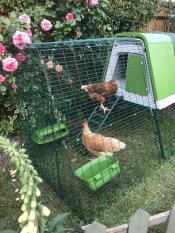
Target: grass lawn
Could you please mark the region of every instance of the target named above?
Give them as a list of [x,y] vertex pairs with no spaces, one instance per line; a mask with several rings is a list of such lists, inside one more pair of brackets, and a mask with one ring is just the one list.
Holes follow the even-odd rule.
[[118,195],[116,202],[114,201],[112,205],[103,212],[103,213],[97,220],[109,226],[113,225],[115,221],[117,225],[118,224],[126,223],[128,219],[137,209],[141,208],[147,211],[152,215],[158,213],[168,210],[172,205],[175,201],[175,157],[173,157],[166,161],[157,169],[153,172],[151,176],[146,178],[140,183],[134,187],[129,189],[124,195]]

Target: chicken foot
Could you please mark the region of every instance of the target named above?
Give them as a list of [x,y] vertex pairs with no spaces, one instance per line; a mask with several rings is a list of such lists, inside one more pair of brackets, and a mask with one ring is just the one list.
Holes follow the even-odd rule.
[[87,85],[83,85],[82,84],[81,89],[86,91],[87,93],[88,91]]
[[106,111],[109,111],[110,109],[106,107],[105,107],[103,103],[101,103],[100,108],[101,109],[102,109],[105,115]]

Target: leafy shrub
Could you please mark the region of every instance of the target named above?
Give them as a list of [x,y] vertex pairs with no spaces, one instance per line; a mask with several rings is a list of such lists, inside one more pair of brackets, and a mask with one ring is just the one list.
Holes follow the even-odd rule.
[[[36,4],[37,1],[33,0],[26,0],[28,1],[24,0],[1,0],[0,3],[0,14],[3,15],[9,15],[9,14],[11,11],[22,10],[28,7],[33,4]],[[42,2],[41,0],[40,2]]]
[[113,25],[111,26],[112,28],[113,34],[120,32],[129,31],[137,31],[139,30],[153,19],[155,13],[159,6],[162,0],[115,0],[110,0],[109,10],[109,14],[111,21],[110,25]]
[[[76,0],[77,1],[67,0],[69,1],[60,2],[58,5],[51,1],[49,1],[44,5],[32,6],[28,9],[26,9],[26,13],[31,16],[33,20],[33,24],[32,26],[34,30],[35,37],[34,39],[42,41],[47,41],[71,39],[88,38],[113,35],[112,34],[109,15],[108,16],[107,12],[109,1],[107,0],[101,0],[100,4],[93,6],[87,4],[87,1],[81,0],[82,1]],[[53,28],[50,32],[42,33],[39,28],[40,28],[40,23],[43,18],[49,19],[53,23]],[[72,20],[67,20],[65,16],[69,13],[73,13],[74,19]]]
[[5,119],[4,117],[1,121],[0,119],[0,135],[3,135],[7,137],[11,135],[14,131],[14,122],[16,118],[16,116],[9,116]]
[[[133,31],[138,30],[146,24],[152,19],[157,8],[160,0],[140,0],[136,1],[132,0],[100,0],[98,5],[92,6],[86,3],[88,2],[84,0],[78,1],[69,0],[67,1],[61,1],[57,3],[51,1],[47,1],[45,5],[32,6],[25,10],[33,19],[33,26],[35,33],[35,39],[43,41],[52,41],[56,40],[69,39],[103,37],[108,37],[113,35],[116,33],[124,31]],[[47,32],[43,34],[39,29],[41,20],[43,18],[47,18],[52,22],[54,26],[50,34]],[[68,12],[72,12],[74,16],[74,20],[68,22],[65,17]]]
[[175,2],[170,1],[167,5],[166,3],[166,7],[168,8],[169,14],[169,30],[170,32],[174,32],[175,30]]

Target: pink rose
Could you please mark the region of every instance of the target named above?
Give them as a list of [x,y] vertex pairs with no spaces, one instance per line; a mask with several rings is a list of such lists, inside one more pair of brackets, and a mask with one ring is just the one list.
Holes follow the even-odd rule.
[[3,54],[5,51],[5,47],[0,41],[0,54]]
[[67,13],[66,18],[69,22],[70,21],[74,19],[74,15],[71,13]]
[[50,61],[46,63],[47,65],[48,70],[49,69],[53,68],[53,63],[54,62]]
[[16,58],[17,61],[21,62],[25,60],[26,60],[26,55],[23,53],[18,53],[15,58]]
[[55,66],[57,72],[62,72],[63,68],[62,65],[58,64]]
[[4,82],[6,78],[2,75],[0,75],[0,83]]
[[3,70],[7,71],[12,72],[17,69],[18,65],[18,61],[14,58],[9,57],[7,58],[6,58],[2,60]]
[[49,20],[43,19],[41,23],[40,22],[41,27],[44,31],[48,31],[53,27],[51,22]]
[[24,14],[20,16],[19,15],[19,19],[20,19],[24,22],[28,24],[29,24],[31,23],[31,19],[28,15]]
[[12,89],[15,90],[17,89],[17,87],[16,83],[12,83],[11,86]]
[[31,43],[30,37],[26,34],[28,33],[17,31],[13,34],[12,39],[13,37],[13,43],[15,46],[16,47],[20,49],[24,49],[25,47],[25,45],[23,44],[30,43]]
[[29,29],[28,30],[26,33],[29,37],[32,36],[32,31],[33,30]]
[[98,5],[99,4],[99,0],[90,0],[89,4],[93,6]]

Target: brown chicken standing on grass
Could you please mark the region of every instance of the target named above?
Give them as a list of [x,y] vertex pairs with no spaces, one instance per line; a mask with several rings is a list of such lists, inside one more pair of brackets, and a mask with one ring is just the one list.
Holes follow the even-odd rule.
[[105,155],[112,156],[114,152],[118,152],[126,147],[126,144],[123,142],[115,138],[103,136],[102,134],[92,133],[89,127],[88,123],[89,122],[85,119],[82,124],[83,125],[82,142],[83,144],[89,152],[93,154],[93,156],[95,156],[97,157]]
[[110,81],[102,83],[93,83],[81,86],[81,89],[84,90],[89,93],[90,98],[95,101],[97,101],[101,103],[100,107],[104,112],[104,113],[108,110],[110,110],[106,107],[105,107],[103,103],[108,99],[112,98],[116,94],[118,87],[118,81],[116,80],[110,80]]

